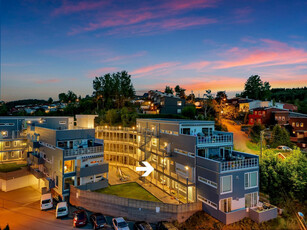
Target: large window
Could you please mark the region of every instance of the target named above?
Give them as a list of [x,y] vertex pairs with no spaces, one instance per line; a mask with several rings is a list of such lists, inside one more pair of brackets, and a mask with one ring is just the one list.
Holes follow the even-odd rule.
[[258,172],[256,171],[254,172],[245,173],[244,177],[245,189],[248,189],[258,187]]
[[254,192],[254,193],[245,194],[245,207],[248,208],[257,206],[258,196],[258,192]]
[[75,170],[75,161],[73,160],[67,160],[69,161],[65,161],[64,164],[64,173],[68,173],[76,171]]
[[228,175],[230,176],[225,176],[221,177],[221,194],[230,193],[232,192],[232,175]]

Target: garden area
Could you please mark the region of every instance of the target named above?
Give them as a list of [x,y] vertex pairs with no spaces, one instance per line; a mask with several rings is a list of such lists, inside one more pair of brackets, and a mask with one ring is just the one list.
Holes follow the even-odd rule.
[[117,185],[109,186],[106,188],[101,189],[94,191],[96,192],[104,194],[115,195],[121,197],[133,199],[143,200],[157,202],[162,202],[154,196],[138,184],[135,182],[131,182],[133,183],[128,183]]
[[4,164],[0,164],[0,172],[3,172],[4,173],[16,171],[22,168],[23,167],[28,166],[25,164],[10,163],[6,163]]

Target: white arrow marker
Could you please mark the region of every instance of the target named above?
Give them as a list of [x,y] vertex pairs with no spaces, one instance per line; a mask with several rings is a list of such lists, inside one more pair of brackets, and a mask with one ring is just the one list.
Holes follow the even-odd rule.
[[142,163],[147,167],[136,167],[136,171],[147,171],[141,176],[145,177],[149,175],[154,169],[147,161],[142,161]]

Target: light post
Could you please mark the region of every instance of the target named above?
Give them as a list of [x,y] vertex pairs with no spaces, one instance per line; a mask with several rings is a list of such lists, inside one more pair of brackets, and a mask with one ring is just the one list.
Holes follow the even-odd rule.
[[186,185],[186,197],[187,203],[189,203],[188,198],[188,182],[189,172],[188,174],[189,167],[187,166],[185,166],[185,168],[187,172]]

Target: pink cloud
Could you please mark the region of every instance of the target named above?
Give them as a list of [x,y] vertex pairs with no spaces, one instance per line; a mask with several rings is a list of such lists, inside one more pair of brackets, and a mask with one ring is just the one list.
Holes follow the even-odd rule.
[[307,62],[307,51],[291,47],[284,43],[267,39],[261,39],[260,41],[265,45],[263,46],[252,49],[243,49],[235,47],[231,49],[226,52],[227,57],[225,58],[229,60],[223,61],[217,61],[215,68],[217,69],[221,69],[237,67],[246,66],[270,66],[281,65],[302,64]]
[[[178,29],[185,28],[190,26],[207,24],[216,22],[216,19],[208,19],[203,17],[186,19],[188,18],[182,18],[176,17],[186,11],[190,11],[194,9],[212,7],[216,5],[216,1],[210,0],[193,0],[189,1],[181,0],[177,1],[171,0],[164,3],[148,5],[148,2],[142,2],[136,7],[128,9],[121,9],[114,5],[102,14],[95,14],[87,24],[72,28],[68,33],[68,36],[90,31],[95,31],[101,29],[111,28],[115,29],[128,31],[131,29],[135,30],[135,28],[131,28],[125,29],[129,26],[142,27],[146,23],[157,28],[169,28]],[[112,31],[108,34],[115,34]],[[166,20],[166,18],[174,18],[172,19]],[[138,23],[144,24],[142,26]]]
[[186,70],[190,69],[194,69],[199,71],[203,69],[203,68],[208,66],[212,63],[208,61],[201,61],[199,62],[195,62],[180,66],[182,67],[180,68]]
[[190,18],[186,18],[162,20],[161,22],[147,22],[142,24],[132,25],[124,27],[119,27],[112,29],[106,33],[109,35],[112,35],[121,33],[130,34],[138,34],[142,35],[147,34],[154,34],[158,32],[169,31],[177,30],[197,26],[216,23],[218,21],[215,19],[196,17],[192,17]]
[[[172,67],[173,67],[179,64],[178,62],[164,62],[166,63],[162,63],[150,66],[143,67],[135,70],[131,72],[131,74],[133,77],[137,78],[138,77],[144,76],[144,74],[150,74],[157,71],[164,71],[169,68]],[[137,75],[135,76],[132,75]]]
[[147,52],[145,51],[140,51],[142,52],[138,52],[134,54],[128,55],[122,55],[116,56],[109,58],[105,58],[107,59],[102,60],[102,62],[110,62],[119,61],[125,59],[126,59],[130,60],[131,58],[140,57],[141,57],[147,54]]
[[62,6],[56,9],[52,12],[52,15],[56,16],[57,15],[62,15],[74,13],[84,11],[92,10],[96,10],[101,7],[108,4],[108,1],[101,1],[95,2],[85,1],[76,3],[74,2],[70,2],[66,0],[64,0]]
[[95,70],[90,71],[87,75],[88,78],[92,78],[97,76],[101,76],[108,73],[113,72],[114,72],[118,69],[115,67],[102,67],[104,68],[100,68]]
[[32,79],[32,81],[38,84],[44,84],[53,83],[57,83],[63,80],[59,79],[60,78],[54,78],[52,79]]

